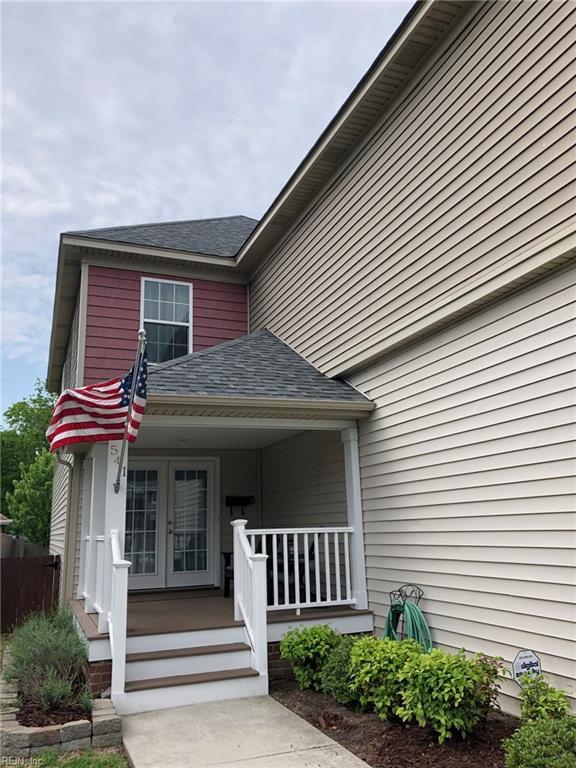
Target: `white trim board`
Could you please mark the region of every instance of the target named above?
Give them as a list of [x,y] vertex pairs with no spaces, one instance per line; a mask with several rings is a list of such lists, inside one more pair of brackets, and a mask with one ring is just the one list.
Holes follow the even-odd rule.
[[333,430],[338,431],[349,428],[357,428],[356,419],[345,420],[313,419],[295,419],[248,417],[224,417],[210,416],[206,417],[198,416],[169,416],[146,414],[146,425],[162,427],[177,426],[196,427],[205,426],[233,428],[276,429],[292,429],[296,431],[309,430]]

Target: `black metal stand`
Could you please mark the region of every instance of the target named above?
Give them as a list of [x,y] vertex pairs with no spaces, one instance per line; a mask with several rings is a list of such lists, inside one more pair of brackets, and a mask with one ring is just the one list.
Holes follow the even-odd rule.
[[[395,603],[401,603],[402,607],[409,601],[414,603],[418,606],[424,594],[422,589],[416,585],[412,584],[406,584],[390,592],[389,591],[390,607]],[[403,612],[398,629],[398,635],[400,639],[405,639],[406,635],[404,630],[405,620]]]

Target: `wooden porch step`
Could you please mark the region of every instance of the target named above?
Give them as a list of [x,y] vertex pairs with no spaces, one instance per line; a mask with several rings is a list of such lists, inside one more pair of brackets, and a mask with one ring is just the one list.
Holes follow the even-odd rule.
[[238,669],[234,669],[174,676],[127,682],[125,686],[125,692],[128,693],[152,689],[206,683],[242,678],[258,677],[259,673],[255,670],[251,668],[242,668]]
[[239,642],[237,643],[232,643],[192,647],[154,651],[129,653],[126,657],[127,663],[134,662],[159,660],[164,659],[217,654],[224,653],[230,653],[246,651],[250,651],[250,646],[245,643]]

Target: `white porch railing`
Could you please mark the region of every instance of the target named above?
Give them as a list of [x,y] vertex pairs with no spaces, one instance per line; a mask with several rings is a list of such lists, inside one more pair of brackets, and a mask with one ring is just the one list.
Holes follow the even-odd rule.
[[110,642],[112,662],[112,668],[111,691],[112,697],[124,693],[125,685],[126,646],[127,624],[128,588],[128,570],[132,563],[122,558],[122,549],[118,530],[114,529],[110,531],[110,538],[112,553],[112,572],[110,612],[108,614],[108,627]]
[[267,675],[268,660],[267,655],[266,589],[266,554],[256,554],[251,547],[245,532],[246,520],[237,520],[232,522],[234,530],[234,615],[236,620],[243,621],[252,653],[252,666],[260,675]]
[[83,552],[81,556],[81,571],[80,575],[81,595],[86,599],[92,597],[91,592],[93,587],[91,582],[92,560],[92,538],[89,534],[83,537]]
[[252,552],[269,556],[266,578],[268,610],[296,609],[298,613],[304,608],[351,605],[356,602],[352,595],[350,556],[350,537],[355,530],[350,527],[323,527],[317,528],[265,529],[246,530],[246,534]]
[[103,614],[104,599],[105,597],[104,593],[105,589],[104,582],[104,556],[105,536],[101,535],[97,535],[95,540],[96,546],[96,573],[95,596],[93,605],[98,614]]

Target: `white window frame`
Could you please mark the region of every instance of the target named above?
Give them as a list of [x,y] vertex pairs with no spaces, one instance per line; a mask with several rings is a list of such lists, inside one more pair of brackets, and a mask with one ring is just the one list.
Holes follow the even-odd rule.
[[[188,327],[188,354],[193,353],[193,286],[191,282],[147,277],[141,276],[140,299],[140,327],[144,328],[145,321],[147,322],[172,326]],[[145,282],[163,283],[187,287],[189,298],[189,323],[171,321],[158,320],[150,318],[146,320],[144,315],[145,299]]]

